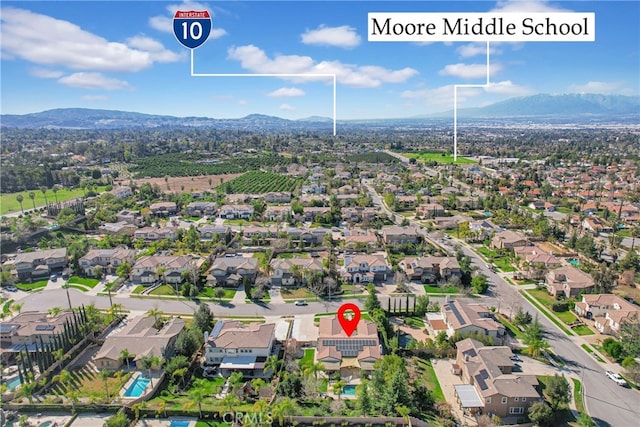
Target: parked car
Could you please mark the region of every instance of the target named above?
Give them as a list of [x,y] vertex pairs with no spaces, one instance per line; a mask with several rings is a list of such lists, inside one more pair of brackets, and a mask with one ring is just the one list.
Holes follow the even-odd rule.
[[620,386],[624,387],[628,387],[628,383],[618,374],[611,371],[606,371],[605,373],[609,378],[615,382]]
[[297,306],[306,306],[309,304],[305,301],[299,300],[301,301],[296,301],[295,304]]
[[519,356],[514,354],[515,355],[512,355],[510,359],[515,362],[522,362],[522,360]]
[[7,291],[12,292],[17,292],[18,290],[18,288],[12,285],[8,286],[7,285],[4,289]]
[[52,282],[56,282],[57,280],[57,276],[56,274],[52,274],[50,277],[50,279]]

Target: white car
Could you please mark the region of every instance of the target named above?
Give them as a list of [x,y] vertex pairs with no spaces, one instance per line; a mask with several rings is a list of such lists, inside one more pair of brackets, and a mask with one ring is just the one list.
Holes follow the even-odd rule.
[[608,377],[619,385],[619,386],[626,387],[628,386],[627,382],[618,374],[611,371],[606,371],[605,373]]
[[305,301],[299,300],[301,301],[296,301],[295,304],[297,306],[306,306],[309,304]]

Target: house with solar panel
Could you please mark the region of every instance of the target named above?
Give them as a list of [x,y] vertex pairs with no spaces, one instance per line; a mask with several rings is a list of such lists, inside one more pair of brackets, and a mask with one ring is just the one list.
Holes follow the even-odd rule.
[[275,324],[271,323],[265,324],[256,323],[246,324],[233,320],[222,320],[217,322],[210,333],[205,332],[205,363],[210,366],[217,366],[221,374],[226,377],[230,376],[233,372],[241,372],[245,378],[268,378],[273,373],[264,371],[266,361],[269,356],[278,353],[278,349],[275,345]]
[[484,304],[469,304],[454,300],[447,297],[444,304],[441,305],[441,311],[444,321],[447,326],[447,335],[451,336],[457,332],[462,334],[477,333],[493,337],[495,342],[499,342],[505,336],[506,330],[503,325],[494,319],[493,314]]
[[319,334],[317,342],[316,362],[321,362],[329,375],[334,372],[339,372],[341,377],[350,379],[359,378],[362,373],[372,373],[375,361],[382,358],[381,347],[375,322],[360,320],[357,328],[351,336],[347,336],[340,324],[336,316],[320,317],[319,328]]
[[457,351],[456,362],[453,366],[453,371],[460,375],[465,384],[454,385],[458,403],[466,414],[483,414],[499,416],[504,424],[520,423],[525,421],[530,406],[534,403],[542,400],[539,390],[539,383],[536,376],[513,371],[514,363],[510,358],[514,355],[508,346],[485,346],[479,341],[468,338],[456,343]]

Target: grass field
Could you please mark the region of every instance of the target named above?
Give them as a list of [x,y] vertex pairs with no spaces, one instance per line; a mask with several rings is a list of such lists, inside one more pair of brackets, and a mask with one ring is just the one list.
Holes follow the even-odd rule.
[[281,291],[282,298],[286,300],[291,300],[306,299],[317,298],[316,294],[315,294],[306,288],[290,289],[284,289],[284,287]]
[[420,328],[424,328],[425,326],[424,320],[418,317],[406,317],[404,320],[405,324],[411,327]]
[[[210,287],[204,287],[200,292],[197,297],[202,297],[216,299],[218,299],[214,297],[214,288]],[[228,289],[224,288],[225,293],[223,297],[221,298],[224,300],[228,300],[232,299],[235,295],[236,291],[236,289]]]
[[576,408],[577,411],[581,413],[585,411],[584,407],[584,403],[582,397],[582,390],[581,392],[582,387],[581,383],[578,379],[572,378],[572,379],[574,386],[573,395]]
[[19,289],[23,291],[31,291],[43,289],[47,285],[48,281],[46,280],[40,280],[42,281],[38,281],[30,283],[16,283],[15,286]]
[[443,287],[427,285],[423,285],[427,294],[432,293],[438,294],[442,293],[447,294],[455,294],[460,292],[460,289],[456,287]]
[[166,285],[161,285],[155,289],[150,292],[149,291],[149,295],[164,296],[176,296],[176,292],[174,288],[172,286]]
[[417,365],[422,371],[422,378],[425,385],[433,394],[434,399],[438,402],[446,402],[445,398],[437,377],[433,368],[430,360],[419,359],[415,359]]
[[594,335],[595,333],[591,328],[585,325],[579,325],[572,328],[574,332],[578,335],[582,336],[589,335]]
[[299,361],[301,366],[305,366],[313,362],[314,361],[315,349],[305,349],[303,358]]
[[513,336],[514,336],[518,339],[524,339],[524,334],[512,323],[504,316],[502,315],[498,315],[497,320],[509,330]]
[[[523,290],[522,294],[532,305],[536,306],[539,310],[543,312],[547,318],[555,324],[561,330],[568,335],[575,335],[567,328],[554,316],[550,315],[551,311],[544,306],[541,302],[530,293],[532,291],[538,291],[536,290],[529,290],[531,291]],[[540,292],[543,292],[547,293],[544,290]]]
[[82,285],[86,287],[93,288],[99,283],[99,279],[87,278],[83,278],[76,276],[71,276],[68,281],[69,284],[78,284]]
[[[0,195],[0,216],[9,213],[20,212],[20,205],[16,199],[16,195],[21,194],[23,197],[23,209],[33,209],[33,204],[29,196],[29,191],[24,191],[26,192],[3,194]],[[79,188],[77,189],[70,189],[62,188],[57,193],[57,198],[59,202],[84,196],[84,190]],[[34,199],[36,207],[40,207],[45,206],[45,198],[41,191],[34,189],[35,199]],[[52,190],[46,191],[47,199],[50,203],[55,202],[56,198]],[[105,187],[98,187],[98,192],[104,191]]]
[[[436,162],[440,164],[450,164],[454,163],[453,154],[437,151],[421,151],[423,152],[404,153],[400,153],[410,159],[414,158],[420,161],[425,163],[430,162]],[[474,160],[458,156],[456,164],[475,164],[478,163]]]

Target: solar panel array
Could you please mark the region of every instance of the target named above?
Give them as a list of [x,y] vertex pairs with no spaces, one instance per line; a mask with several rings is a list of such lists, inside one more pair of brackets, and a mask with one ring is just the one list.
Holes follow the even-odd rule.
[[456,318],[460,324],[460,325],[464,325],[467,323],[466,322],[462,316],[457,309],[458,308],[454,305],[456,304],[449,304],[449,306],[448,306],[453,313]]
[[476,383],[480,386],[481,390],[485,390],[489,388],[488,387],[484,379],[481,375],[476,375],[474,379],[475,379]]
[[42,325],[36,325],[35,330],[38,331],[52,331],[56,328],[55,327],[54,325],[44,325],[40,324]]
[[362,351],[365,346],[376,346],[376,341],[372,339],[326,339],[321,342],[325,346],[335,346],[338,352],[340,352],[343,357],[356,357]]

